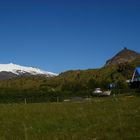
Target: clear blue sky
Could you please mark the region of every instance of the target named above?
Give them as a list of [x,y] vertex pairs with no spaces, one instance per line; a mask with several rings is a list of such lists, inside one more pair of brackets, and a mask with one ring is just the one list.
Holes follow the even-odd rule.
[[96,68],[100,67],[104,65],[106,60],[110,58],[124,47],[140,52],[140,0],[1,0],[0,3],[0,63],[8,63],[12,62],[18,64],[28,66],[34,66],[46,70],[58,73],[64,71],[72,69],[81,69]]

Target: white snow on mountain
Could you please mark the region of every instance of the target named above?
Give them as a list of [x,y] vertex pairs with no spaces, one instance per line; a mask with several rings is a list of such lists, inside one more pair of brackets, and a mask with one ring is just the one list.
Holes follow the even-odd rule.
[[28,73],[32,75],[42,75],[53,76],[57,76],[57,74],[50,72],[41,70],[41,69],[31,67],[21,66],[16,64],[10,63],[8,64],[0,64],[0,72],[9,72],[13,73],[17,75],[22,75],[20,74]]

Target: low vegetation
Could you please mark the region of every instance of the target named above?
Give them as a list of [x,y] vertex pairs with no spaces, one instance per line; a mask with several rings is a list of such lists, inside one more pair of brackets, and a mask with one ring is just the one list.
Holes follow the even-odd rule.
[[136,139],[140,139],[140,95],[129,95],[118,95],[114,97],[102,98],[94,98],[90,101],[76,102],[49,103],[21,104],[0,104],[0,140],[9,140],[13,139],[22,140],[72,140],[70,139],[77,140],[106,140],[104,139],[110,140],[115,139],[113,140]]

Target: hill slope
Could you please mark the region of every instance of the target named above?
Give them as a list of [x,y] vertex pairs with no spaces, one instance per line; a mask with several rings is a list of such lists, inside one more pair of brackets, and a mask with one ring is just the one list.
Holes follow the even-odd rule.
[[[62,94],[65,96],[79,96],[79,95],[83,96],[87,96],[92,91],[96,88],[99,87],[106,90],[107,89],[109,84],[112,83],[116,84],[119,89],[128,87],[127,83],[126,82],[127,79],[131,79],[135,67],[140,66],[140,60],[139,53],[129,50],[125,48],[125,49],[120,52],[111,59],[106,66],[99,69],[78,70],[72,70],[61,73],[60,75],[48,78],[37,76],[36,75],[29,77],[20,77],[7,80],[1,80],[0,83],[0,89],[2,92],[6,92],[12,89],[15,93],[15,89],[22,93],[29,92],[36,93],[40,93],[41,95],[45,95],[48,93],[55,94],[55,96],[58,94]],[[132,56],[128,55],[132,54]],[[11,93],[10,91],[8,92]]]
[[118,64],[127,62],[131,62],[138,58],[140,58],[140,54],[132,50],[130,50],[126,48],[125,48],[122,50],[113,57],[110,59],[106,61],[105,67],[108,66],[110,66]]

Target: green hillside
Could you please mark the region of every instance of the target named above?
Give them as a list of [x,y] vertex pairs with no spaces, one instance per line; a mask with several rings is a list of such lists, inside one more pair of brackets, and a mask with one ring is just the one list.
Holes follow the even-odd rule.
[[[113,61],[111,61],[109,65],[103,67],[98,69],[78,70],[72,70],[61,73],[59,76],[48,78],[37,76],[24,77],[14,78],[6,80],[1,80],[0,83],[0,92],[1,100],[9,98],[19,98],[23,101],[24,98],[29,98],[29,100],[33,100],[38,99],[38,101],[57,101],[58,96],[59,98],[60,99],[75,96],[82,96],[86,97],[91,95],[91,93],[95,88],[99,87],[103,89],[103,90],[107,90],[110,83],[112,83],[115,85],[115,89],[129,89],[129,85],[126,82],[126,80],[131,79],[132,75],[134,71],[135,67],[140,66],[140,57],[137,52],[135,58],[135,53],[134,51],[126,50],[126,54],[127,53],[133,54],[133,58],[130,62],[130,58],[129,56],[129,61],[126,61],[126,57],[125,50],[124,50],[116,55],[118,59],[114,58],[113,56]],[[123,54],[125,57],[124,62],[123,59]],[[121,57],[117,55],[121,53]],[[121,59],[121,63],[118,63],[120,59]],[[117,63],[113,62],[117,59]]]

